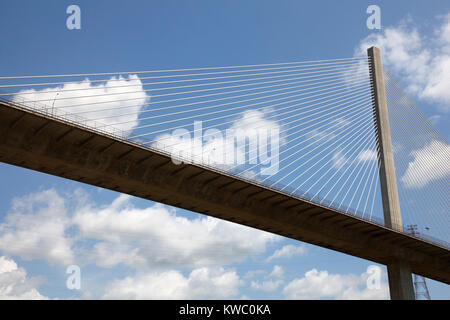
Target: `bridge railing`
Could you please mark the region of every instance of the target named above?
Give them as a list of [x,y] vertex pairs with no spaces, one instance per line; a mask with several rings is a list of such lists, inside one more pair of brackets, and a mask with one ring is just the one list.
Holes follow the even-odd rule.
[[[313,202],[314,204],[318,205],[335,210],[341,214],[359,218],[381,226],[386,227],[383,217],[373,216],[367,216],[367,213],[353,208],[349,208],[348,212],[344,212],[340,209],[338,205],[327,199],[316,195],[306,193],[302,193],[302,190],[295,191],[293,195],[304,200]],[[446,248],[450,248],[450,243],[446,241],[423,233],[412,235],[404,231],[402,232],[416,238],[424,240],[441,246]],[[404,230],[405,226],[393,224],[396,230]],[[294,190],[294,188],[286,187],[286,194],[291,194]],[[274,188],[273,184],[270,188],[277,190],[276,189],[276,184]],[[271,185],[271,181],[268,181],[267,186]],[[308,200],[313,198],[315,200]]]
[[116,138],[123,139],[126,137],[126,132],[113,126],[105,126],[105,124],[99,122],[94,120],[90,120],[81,116],[61,110],[61,108],[55,108],[46,104],[41,103],[34,101],[27,101],[24,97],[19,95],[15,95],[10,98],[7,96],[0,96],[0,100],[22,107],[26,109],[30,109],[43,115],[54,118],[60,120],[71,122],[84,127],[88,129],[94,130],[111,136]]

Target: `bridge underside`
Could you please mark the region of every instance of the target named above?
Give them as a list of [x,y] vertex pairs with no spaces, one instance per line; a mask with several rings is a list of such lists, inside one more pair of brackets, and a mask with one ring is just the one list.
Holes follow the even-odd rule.
[[366,221],[355,217],[265,188],[215,171],[191,164],[175,165],[168,156],[133,144],[91,131],[79,126],[50,118],[0,101],[0,161],[10,164],[97,186],[201,213],[274,233],[383,264],[401,261],[409,265],[412,272],[450,285],[450,253],[448,249]]

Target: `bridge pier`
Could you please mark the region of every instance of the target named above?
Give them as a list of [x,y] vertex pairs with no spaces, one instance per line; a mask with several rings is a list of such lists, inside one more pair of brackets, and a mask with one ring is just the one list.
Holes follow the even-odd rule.
[[390,293],[390,298],[393,300],[415,300],[415,296],[414,289],[412,281],[412,274],[409,265],[400,261],[395,261],[387,265],[389,287]]
[[[370,71],[373,94],[374,118],[375,126],[378,139],[378,156],[381,192],[382,197],[384,218],[386,227],[399,231],[403,231],[402,221],[396,179],[395,168],[393,156],[388,112],[385,89],[383,69],[380,50],[376,47],[372,47],[368,49],[368,54],[371,69]],[[409,265],[399,260],[394,260],[387,264],[389,282],[389,286],[391,299],[398,300],[414,300],[415,297],[414,292],[411,269]]]

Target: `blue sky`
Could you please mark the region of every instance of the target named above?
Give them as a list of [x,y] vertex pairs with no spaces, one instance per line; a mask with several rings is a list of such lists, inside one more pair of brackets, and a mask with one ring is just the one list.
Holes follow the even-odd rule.
[[[54,298],[158,297],[157,293],[160,289],[162,297],[227,298],[298,298],[309,297],[314,299],[373,298],[386,298],[386,281],[384,276],[382,289],[376,292],[365,289],[365,273],[371,262],[295,241],[228,224],[217,226],[241,236],[240,241],[255,239],[248,247],[232,240],[216,238],[207,226],[218,222],[187,211],[161,206],[149,201],[121,196],[117,193],[0,163],[0,237],[15,218],[25,221],[47,221],[55,233],[41,239],[44,230],[34,230],[38,247],[6,249],[0,245],[0,256],[5,256],[13,273],[27,283],[26,294]],[[418,47],[410,53],[410,61],[418,62],[422,50],[448,57],[449,53],[441,50],[442,43],[437,40],[450,10],[449,1],[341,1],[127,1],[17,1],[3,1],[0,5],[0,35],[2,39],[0,54],[1,76],[18,75],[86,73],[257,64],[351,57],[366,43],[384,43],[392,56],[386,58],[386,67],[402,84],[447,140],[450,134],[448,123],[449,97],[442,90],[420,91],[428,85],[410,75],[414,72],[395,53],[395,45],[387,32],[388,28],[404,31],[417,30],[422,40],[412,43]],[[174,214],[204,236],[204,243],[198,247],[186,246],[182,252],[173,248],[165,236],[152,229],[151,234],[155,242],[174,251],[161,256],[165,264],[153,259],[160,254],[156,247],[146,247],[148,241],[136,226],[130,226],[131,238],[124,237],[118,242],[103,235],[73,240],[71,227],[62,230],[50,223],[53,219],[85,221],[91,214],[101,216],[102,212],[110,219],[119,221],[125,213],[156,215],[173,230],[179,230]],[[69,290],[66,286],[66,267],[70,264],[80,265],[82,272],[82,290]],[[381,9],[382,30],[369,30],[366,26],[366,7],[377,3]],[[81,30],[67,30],[66,25],[66,7],[75,3],[81,7]],[[428,281],[432,299],[450,299],[449,286]],[[45,247],[54,248],[52,238],[73,256],[49,255]],[[102,255],[98,242],[118,253],[115,262]],[[327,293],[313,285],[313,279],[334,285]],[[97,224],[105,232],[118,229],[101,220]],[[155,256],[147,256],[136,251],[140,247],[148,248]],[[435,60],[430,59],[424,73],[433,69]],[[144,283],[151,293],[135,288]],[[195,234],[186,233],[186,237],[201,241]],[[224,251],[228,246],[237,251],[231,255]],[[143,223],[151,226],[153,220],[147,217]],[[93,231],[80,221],[87,234]],[[32,208],[24,208],[20,203],[33,204]],[[116,207],[112,202],[120,200],[124,202]],[[55,215],[47,220],[45,211]],[[209,261],[215,256],[220,263]],[[17,267],[11,267],[13,259]],[[20,231],[15,236],[20,240]]]

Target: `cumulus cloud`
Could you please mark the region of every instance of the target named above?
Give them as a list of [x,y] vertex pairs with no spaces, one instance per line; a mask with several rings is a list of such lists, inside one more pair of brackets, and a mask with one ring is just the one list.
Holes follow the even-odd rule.
[[404,175],[400,178],[405,187],[412,188],[421,188],[433,181],[447,177],[450,175],[450,144],[440,141],[434,140],[423,148],[412,152],[411,154],[414,159],[409,163]]
[[40,279],[34,278],[27,278],[27,273],[23,268],[19,268],[15,261],[4,256],[0,256],[0,300],[16,300],[20,299],[29,300],[48,299],[44,296],[35,288],[40,284]]
[[283,282],[283,280],[268,280],[260,282],[258,281],[252,281],[251,284],[251,288],[255,290],[259,290],[267,292],[272,292],[278,289],[279,287]]
[[281,279],[284,275],[284,271],[283,266],[275,265],[272,270],[269,274],[262,270],[256,270],[252,272],[248,272],[244,278],[250,278],[256,275],[261,275],[265,274],[265,280],[259,281],[261,280],[255,280],[251,281],[250,286],[252,289],[267,292],[272,292],[277,290],[285,281]]
[[[34,259],[46,259],[50,262],[62,264],[73,260],[96,264],[101,267],[111,267],[120,264],[129,265],[135,270],[135,274],[111,281],[101,290],[103,299],[175,299],[236,298],[240,296],[239,289],[244,283],[235,270],[224,268],[223,265],[241,261],[252,254],[263,252],[268,243],[278,240],[277,236],[235,224],[211,218],[188,219],[160,204],[142,209],[136,208],[131,201],[131,197],[124,195],[117,197],[112,203],[101,206],[91,203],[78,191],[71,196],[79,205],[69,205],[68,200],[53,190],[47,190],[14,201],[13,209],[1,226],[1,239],[9,239],[9,247],[2,244],[2,252],[8,251],[18,256]],[[379,291],[368,291],[361,287],[368,275],[335,275],[313,269],[302,278],[293,280],[283,287],[283,294],[288,298],[320,298],[335,297],[343,299],[365,298],[369,299],[386,297]],[[0,257],[0,297],[36,299],[47,298],[37,291],[38,279],[27,279],[26,272],[10,259]],[[276,264],[270,272],[255,271],[246,278],[265,274],[264,279],[254,279],[248,286],[253,289],[268,292],[279,290],[285,284],[283,268]],[[286,245],[274,252],[266,261],[306,254],[304,246]],[[73,253],[71,248],[82,244],[84,240],[93,244]],[[188,274],[180,273],[179,268],[193,268]],[[11,239],[16,239],[21,244],[20,251]],[[68,229],[77,235],[68,236]],[[49,230],[40,230],[41,224]],[[27,242],[26,233],[31,240]]]
[[72,263],[74,256],[71,247],[71,240],[65,236],[65,231],[70,225],[70,220],[67,216],[67,212],[64,200],[57,194],[55,190],[51,189],[42,192],[19,198],[14,199],[11,211],[6,216],[4,222],[0,224],[0,250],[6,254],[19,256],[25,259],[45,259],[52,264],[61,265],[67,265]]
[[[104,82],[92,82],[87,78],[81,81],[68,83],[55,87],[45,88],[41,90],[29,89],[23,90],[13,97],[13,101],[27,105],[34,106],[33,101],[39,100],[38,104],[60,115],[64,113],[77,114],[85,119],[98,119],[99,124],[107,126],[101,129],[108,130],[118,129],[124,131],[124,134],[128,134],[138,123],[138,113],[148,102],[150,97],[145,92],[141,81],[137,75],[131,74],[126,77],[112,77]],[[93,121],[88,121],[87,124],[92,126],[99,127]],[[125,123],[113,125],[120,122]]]
[[251,270],[245,273],[247,274],[244,275],[244,279],[250,279],[260,275],[262,275],[266,273],[267,272],[261,269],[257,269],[259,270]]
[[300,256],[305,254],[307,249],[303,246],[289,245],[285,245],[280,249],[276,250],[273,254],[266,259],[266,263],[276,259],[285,258],[290,258],[294,256]]
[[292,280],[283,289],[284,296],[288,299],[332,299],[351,300],[366,299],[370,300],[375,299],[389,299],[387,283],[383,282],[379,289],[368,289],[366,285],[368,274],[364,273],[359,276],[352,274],[340,275],[342,274],[329,274],[328,271],[319,271],[315,268],[305,273],[304,277]]
[[439,104],[441,112],[449,112],[450,92],[448,89],[450,86],[450,58],[450,13],[436,20],[440,24],[435,29],[431,37],[421,34],[414,25],[411,19],[404,21],[397,26],[385,28],[381,33],[373,33],[361,41],[358,47],[355,51],[357,55],[366,54],[367,48],[375,45],[382,50],[384,64],[388,69],[401,77],[407,85],[408,90],[419,97]]
[[89,207],[81,209],[74,215],[73,223],[77,225],[83,237],[100,240],[95,246],[94,255],[96,263],[103,266],[111,266],[119,263],[123,263],[137,267],[149,267],[186,266],[195,267],[209,265],[218,265],[241,261],[249,255],[265,251],[266,244],[278,240],[277,236],[240,225],[209,217],[190,219],[177,215],[175,211],[161,205],[156,205],[144,209],[134,208],[130,202],[131,197],[122,195],[109,206],[103,208]]
[[242,283],[237,273],[233,270],[226,270],[222,268],[203,268],[194,269],[187,277],[177,271],[171,270],[158,273],[147,273],[114,281],[107,286],[103,298],[106,299],[206,299],[220,299],[237,297],[239,291],[239,287]]
[[272,272],[269,275],[269,277],[283,277],[284,273],[284,270],[282,266],[276,265],[273,268]]
[[[245,260],[250,255],[265,252],[267,244],[278,241],[281,237],[233,223],[209,217],[188,218],[178,214],[174,209],[158,204],[141,209],[134,206],[129,195],[121,195],[108,204],[100,206],[88,200],[82,192],[75,192],[70,195],[62,195],[51,189],[13,200],[12,211],[5,216],[5,221],[0,224],[0,252],[26,259],[44,259],[50,263],[65,266],[72,264],[95,264],[100,267],[107,268],[119,265],[127,265],[137,271],[136,275],[112,281],[104,292],[104,298],[193,298],[191,299],[237,297],[241,280],[234,270],[226,270],[221,266]],[[0,272],[12,272],[3,278],[10,278],[15,274],[22,283],[26,273],[12,262],[4,260],[0,265]],[[177,269],[182,268],[194,268],[189,276],[185,276]],[[26,290],[27,297],[32,295]]]
[[[44,259],[53,264],[66,266],[75,263],[94,263],[101,267],[112,267],[119,264],[125,264],[137,269],[215,266],[242,261],[250,255],[264,252],[267,244],[281,239],[281,237],[237,224],[209,217],[188,218],[177,214],[175,210],[163,205],[158,204],[142,209],[134,207],[130,196],[121,195],[108,205],[99,206],[86,200],[84,195],[76,192],[68,198],[51,189],[13,200],[12,211],[6,215],[4,222],[0,224],[0,251],[6,254],[18,256],[25,259]],[[86,241],[91,245],[85,246]]]

